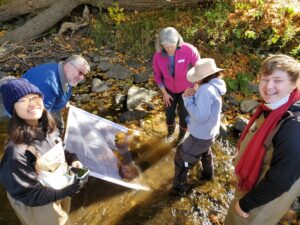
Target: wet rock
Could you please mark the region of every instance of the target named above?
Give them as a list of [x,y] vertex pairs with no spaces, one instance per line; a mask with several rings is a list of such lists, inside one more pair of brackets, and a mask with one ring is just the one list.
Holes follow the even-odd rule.
[[121,94],[117,94],[115,98],[115,101],[116,105],[121,105],[125,106],[126,102],[126,95]]
[[106,72],[107,76],[110,78],[118,79],[123,80],[129,78],[132,74],[132,72],[128,69],[122,65],[120,64],[117,64],[113,65],[113,67],[109,69],[110,70]]
[[150,113],[148,113],[144,111],[140,111],[136,110],[134,111],[127,111],[122,114],[119,119],[120,122],[123,123],[134,120],[139,120],[147,116]]
[[141,110],[143,109],[142,104],[148,102],[150,102],[154,96],[158,95],[158,93],[156,91],[148,90],[144,88],[141,88],[136,86],[132,86],[128,91],[127,104],[127,109],[130,110]]
[[230,109],[230,105],[228,103],[224,102],[222,104],[222,112],[225,112],[229,110]]
[[143,66],[144,65],[135,61],[128,61],[127,64],[128,66],[134,69],[137,69]]
[[97,66],[98,69],[103,72],[107,72],[109,70],[113,67],[113,64],[110,63],[108,59],[101,59]]
[[91,58],[92,62],[97,63],[99,63],[101,59],[100,56],[93,54],[92,56],[92,60]]
[[235,130],[240,131],[238,132],[242,132],[245,127],[249,122],[249,120],[245,118],[237,117],[235,121],[233,126]]
[[222,138],[226,138],[228,134],[228,130],[226,125],[222,123],[221,122],[220,129],[220,133],[219,137]]
[[257,101],[253,100],[242,100],[240,104],[240,108],[241,112],[246,113],[250,112],[254,109],[256,108],[259,103]]
[[237,99],[233,96],[229,94],[226,94],[225,96],[224,94],[224,98],[225,102],[226,102],[231,105],[238,106],[239,106],[239,103]]
[[147,82],[149,77],[152,73],[152,69],[150,68],[147,69],[143,72],[138,74],[134,74],[133,77],[134,83],[143,83]]
[[97,78],[94,78],[92,81],[92,92],[97,92],[97,93],[105,91],[109,89],[108,85],[104,82]]
[[247,84],[247,90],[249,90],[249,92],[254,93],[259,93],[259,89],[257,84],[254,84],[250,82]]
[[88,94],[81,94],[83,95],[79,95],[75,96],[75,100],[80,102],[81,103],[89,103],[91,99],[90,95]]

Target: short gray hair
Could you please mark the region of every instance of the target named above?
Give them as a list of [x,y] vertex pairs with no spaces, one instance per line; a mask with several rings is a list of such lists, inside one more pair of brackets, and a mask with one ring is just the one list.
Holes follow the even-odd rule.
[[78,65],[83,66],[87,69],[88,73],[90,70],[90,66],[86,59],[80,55],[73,55],[69,57],[63,62],[66,63],[71,63],[77,66]]
[[183,40],[181,36],[175,28],[171,27],[166,27],[161,30],[156,40],[155,47],[157,52],[158,51],[162,50],[162,45],[167,44],[176,44],[180,47],[183,42]]

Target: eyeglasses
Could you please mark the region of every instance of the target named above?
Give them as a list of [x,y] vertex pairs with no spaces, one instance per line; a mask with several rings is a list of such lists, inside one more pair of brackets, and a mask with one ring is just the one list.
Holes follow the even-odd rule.
[[22,98],[17,101],[18,102],[24,104],[28,104],[33,101],[33,102],[38,103],[40,103],[42,100],[43,99],[39,96],[32,96],[34,97]]
[[72,63],[70,62],[69,62],[72,66],[78,70],[80,76],[84,76],[88,73],[85,73]]

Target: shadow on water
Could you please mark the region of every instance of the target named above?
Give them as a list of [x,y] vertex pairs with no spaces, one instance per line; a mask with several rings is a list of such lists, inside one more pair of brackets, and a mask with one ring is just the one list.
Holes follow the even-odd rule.
[[[158,190],[150,196],[139,205],[137,205],[130,210],[121,217],[115,224],[118,225],[123,225],[146,224],[150,223],[153,224],[173,224],[175,223],[174,219],[171,215],[173,214],[169,212],[167,213],[162,212],[165,210],[170,211],[172,203],[175,197],[171,196],[166,185],[162,189]],[[164,217],[159,216],[162,214],[164,214]]]
[[114,196],[119,195],[129,190],[128,189],[128,188],[121,186],[99,179],[93,177],[89,177],[89,181],[88,182],[85,186],[80,192],[80,193],[75,196],[73,196],[72,201],[72,205],[71,210],[75,210],[81,207],[85,207],[93,204],[99,202],[105,201],[110,198]]
[[164,207],[168,207],[168,202],[170,199],[168,196],[168,190],[170,189],[171,179],[173,172],[173,153],[170,147],[162,143],[158,140],[152,138],[145,140],[144,144],[140,145],[134,149],[137,159],[139,154],[147,155],[147,159],[143,157],[138,160],[137,164],[148,164],[143,168],[142,181],[148,184],[151,189],[150,191],[139,191],[126,188],[94,178],[90,179],[86,187],[77,196],[73,197],[72,204],[72,209],[70,217],[74,224],[99,224],[103,225],[122,224],[146,224],[140,221],[147,221],[149,217],[153,217]]
[[[143,144],[136,146],[132,148],[138,161],[137,164],[143,167],[143,179],[148,183],[152,190],[150,191],[139,191],[126,188],[115,184],[91,177],[86,186],[82,189],[80,193],[72,197],[72,203],[70,217],[73,224],[99,224],[103,225],[122,224],[145,224],[149,217],[153,217],[164,207],[168,207],[169,198],[166,190],[169,190],[173,168],[173,152],[170,152],[171,147],[161,143],[159,139],[152,138],[148,137]],[[4,190],[0,185],[0,224],[20,225],[20,223],[17,218],[8,201]],[[7,137],[6,129],[8,120],[1,120],[0,123],[1,130],[0,135],[1,146],[5,145]],[[3,146],[0,156],[2,157],[3,153]],[[139,216],[135,213],[138,212]]]

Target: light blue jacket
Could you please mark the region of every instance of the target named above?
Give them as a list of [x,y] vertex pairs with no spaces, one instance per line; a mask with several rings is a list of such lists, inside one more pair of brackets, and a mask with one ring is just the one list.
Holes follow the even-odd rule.
[[221,121],[221,114],[222,102],[221,95],[224,95],[226,92],[226,87],[225,83],[222,79],[218,78],[214,78],[207,83],[200,86],[194,96],[184,97],[183,96],[184,104],[189,114],[187,118],[188,128],[190,134],[197,138],[205,140],[213,139],[215,137],[219,134],[220,125]]

